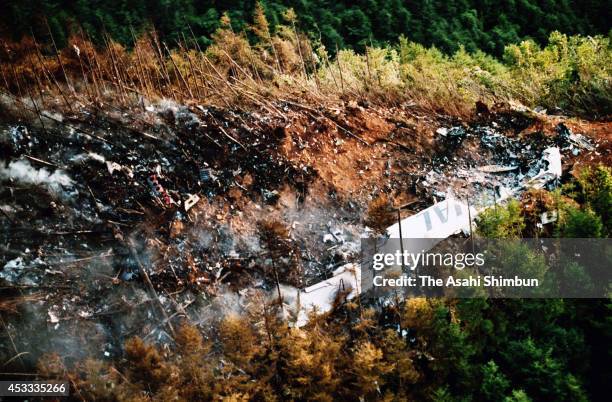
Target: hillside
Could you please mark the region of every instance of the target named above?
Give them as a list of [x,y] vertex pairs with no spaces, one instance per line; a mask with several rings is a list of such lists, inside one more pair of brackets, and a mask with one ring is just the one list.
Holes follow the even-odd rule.
[[[609,37],[573,35],[549,31],[568,22],[572,32],[605,33],[598,8],[561,1],[553,9],[549,2],[517,2],[507,11],[508,24],[521,13],[534,20],[510,27],[497,8],[486,2],[424,2],[433,14],[419,17],[408,7],[406,23],[431,22],[419,30],[392,25],[375,18],[401,18],[403,5],[393,2],[346,6],[341,2],[288,2],[299,14],[284,14],[281,5],[225,2],[229,14],[200,2],[101,2],[93,9],[84,2],[9,3],[11,39],[4,37],[0,53],[0,356],[2,380],[29,379],[67,381],[71,400],[248,400],[599,401],[609,396],[611,323],[609,298],[612,219],[612,50]],[[505,239],[507,257],[500,266],[561,279],[566,288],[533,299],[483,293],[465,299],[449,293],[415,297],[409,293],[358,294],[349,281],[331,281],[337,272],[364,265],[364,241],[384,239],[396,222],[414,217],[432,205],[448,205],[423,226],[449,221],[449,206],[467,204],[469,230],[453,230],[448,240],[466,249],[481,239]],[[306,289],[328,286],[327,311],[304,310]],[[319,12],[331,15],[323,42],[342,34],[338,49],[312,41],[314,21],[325,20]],[[566,246],[575,238],[595,240],[598,248],[581,254]],[[85,30],[68,33],[61,27],[77,14]],[[55,44],[39,20],[29,36],[26,27],[41,15],[47,16]],[[578,258],[578,264],[562,265],[564,252]],[[535,251],[517,242],[535,237]],[[405,225],[403,236],[409,240],[416,227]],[[482,31],[461,25],[470,18]],[[475,21],[469,9],[484,10]],[[543,237],[558,245],[546,249]],[[194,32],[184,30],[186,17]],[[142,27],[151,19],[156,29]]]

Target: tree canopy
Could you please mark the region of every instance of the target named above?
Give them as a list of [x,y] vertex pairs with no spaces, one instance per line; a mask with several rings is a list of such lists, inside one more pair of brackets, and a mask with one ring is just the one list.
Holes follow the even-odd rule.
[[[427,46],[433,45],[447,52],[454,52],[461,46],[472,52],[478,49],[501,56],[505,45],[530,38],[542,44],[554,30],[569,34],[607,34],[609,29],[609,3],[601,0],[578,1],[572,0],[517,0],[502,2],[487,0],[451,0],[443,1],[421,0],[416,1],[384,0],[331,1],[327,0],[264,0],[261,4],[272,29],[284,21],[283,15],[290,7],[296,13],[299,29],[309,33],[312,39],[319,40],[329,49],[342,48],[362,49],[367,45],[383,45],[396,42],[400,35]],[[48,38],[50,30],[61,46],[70,34],[83,28],[94,40],[102,42],[104,33],[125,44],[132,43],[134,33],[153,26],[169,44],[194,36],[201,47],[211,44],[211,36],[220,24],[220,17],[226,12],[235,31],[245,31],[253,22],[256,0],[230,0],[221,2],[208,0],[90,0],[23,0],[3,2],[0,11],[0,31],[15,38],[32,33],[43,39]]]

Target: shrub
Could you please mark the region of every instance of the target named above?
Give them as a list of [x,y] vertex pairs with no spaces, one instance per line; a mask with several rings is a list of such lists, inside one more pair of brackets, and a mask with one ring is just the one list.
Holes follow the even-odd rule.
[[476,221],[478,233],[483,237],[492,238],[519,238],[525,226],[524,218],[521,214],[521,210],[519,202],[515,200],[510,200],[506,206],[500,205],[496,207],[487,209],[479,215]]
[[587,208],[583,209],[570,208],[566,213],[565,219],[561,226],[561,235],[565,238],[597,238],[602,236],[603,230],[603,225],[600,217],[591,210]]
[[612,51],[609,38],[599,36],[593,37],[569,36],[554,31],[550,36],[548,45],[542,48],[531,40],[524,41],[517,45],[510,45],[505,48],[504,59],[510,70],[513,85],[515,89],[513,96],[531,106],[538,104],[551,108],[558,107],[578,114],[604,116],[612,112],[610,100],[612,96]]

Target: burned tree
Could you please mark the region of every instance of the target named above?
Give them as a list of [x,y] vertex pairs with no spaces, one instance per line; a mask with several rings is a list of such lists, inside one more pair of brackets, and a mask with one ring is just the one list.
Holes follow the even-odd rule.
[[280,279],[287,283],[298,285],[301,278],[296,247],[291,241],[288,228],[281,222],[274,220],[266,220],[258,223],[258,227],[260,232],[260,239],[268,254],[270,261],[272,272],[266,270],[266,274],[271,273],[275,281],[278,293],[279,303],[282,303],[282,297],[280,289]]
[[376,234],[380,235],[384,234],[387,228],[395,222],[396,218],[392,204],[388,197],[383,193],[369,203],[367,213],[364,222],[367,226],[373,229]]

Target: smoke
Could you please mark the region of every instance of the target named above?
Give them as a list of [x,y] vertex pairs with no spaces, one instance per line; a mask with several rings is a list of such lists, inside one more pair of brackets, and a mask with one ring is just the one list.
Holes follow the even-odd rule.
[[11,161],[6,168],[4,162],[0,160],[0,179],[9,179],[20,183],[27,184],[42,185],[46,187],[52,194],[63,195],[63,188],[68,187],[72,187],[74,182],[69,176],[59,169],[52,173],[43,168],[39,170],[31,166],[29,162],[25,160]]

